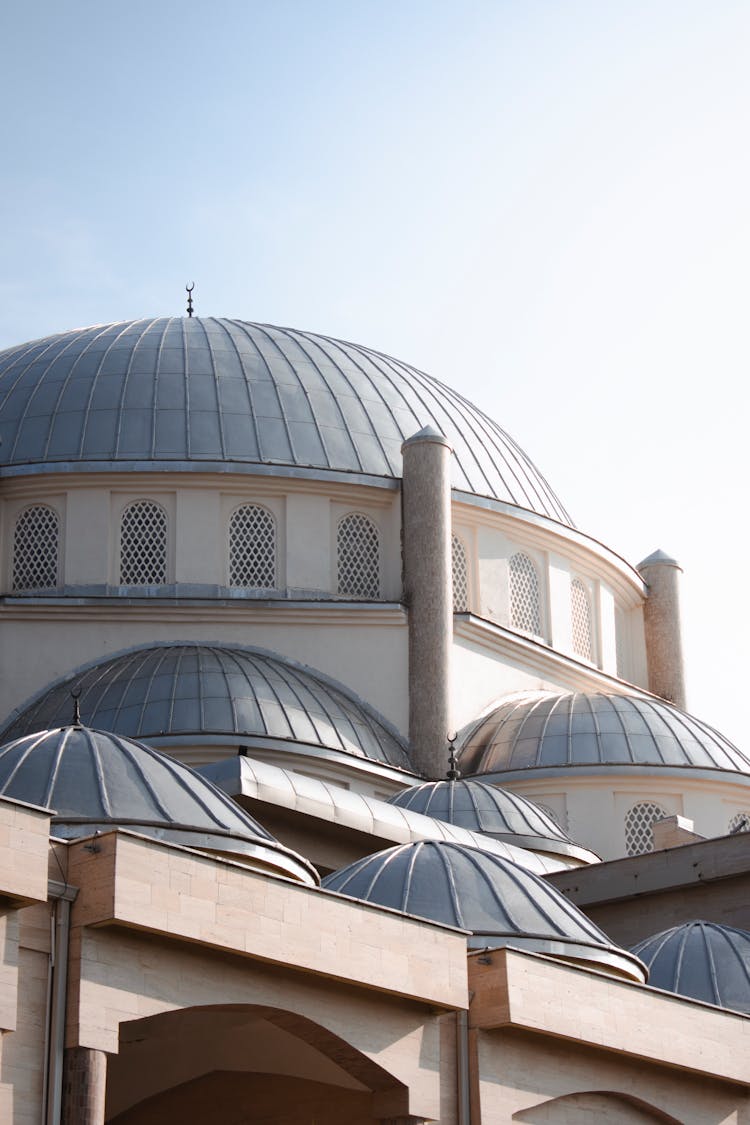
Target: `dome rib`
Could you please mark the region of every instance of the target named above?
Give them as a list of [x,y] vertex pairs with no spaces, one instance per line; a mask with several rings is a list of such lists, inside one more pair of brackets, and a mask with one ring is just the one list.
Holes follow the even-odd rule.
[[323,879],[323,888],[371,903],[470,931],[468,942],[471,948],[497,948],[507,945],[579,961],[594,962],[620,974],[643,981],[645,975],[638,959],[614,946],[594,924],[548,882],[504,858],[456,843],[428,840],[400,845],[361,859]]
[[219,384],[216,366],[216,362],[208,332],[204,323],[199,321],[208,354],[210,358],[211,378],[218,428],[220,446],[222,459],[227,459],[227,446],[223,413],[221,409],[221,402]]
[[[276,329],[286,338],[293,341],[317,372],[320,379],[324,381],[321,369],[308,348],[302,347],[299,334],[292,334],[289,329],[280,328]],[[334,396],[334,403],[344,431],[348,431],[348,422],[338,396]],[[301,386],[302,382],[300,377],[286,352],[276,343],[280,353],[284,355],[290,369]],[[355,443],[351,440],[350,445],[359,470],[365,472],[361,457]],[[352,397],[356,399],[351,381],[340,368],[341,378],[352,393]],[[325,435],[321,426],[316,423],[319,436],[324,449],[326,449]],[[327,453],[329,465],[331,464],[330,455]]]
[[75,471],[83,465],[112,472],[137,465],[143,471],[194,462],[230,464],[235,472],[261,471],[260,466],[294,471],[347,473],[364,479],[401,477],[401,443],[426,426],[438,428],[453,446],[452,485],[460,491],[509,503],[571,526],[570,518],[543,476],[511,437],[462,395],[422,371],[378,351],[326,336],[242,320],[192,317],[144,319],[75,330],[0,352],[0,429],[7,452],[4,472],[20,475],[53,465],[56,472]]
[[[248,405],[248,415],[253,433],[256,453],[257,457],[262,461],[262,450],[258,422],[254,408],[251,392],[251,385],[249,380],[242,380]],[[225,322],[216,318],[211,318],[210,323],[216,325],[222,332],[229,342],[233,354],[237,361],[238,370],[243,370],[242,361],[236,341],[229,331]],[[218,374],[216,368],[216,357],[212,348],[211,353],[215,377],[218,381]],[[210,341],[210,336],[204,322],[200,321],[206,336]]]
[[[99,796],[105,817],[109,819],[113,817],[113,810],[110,801],[101,760],[96,744],[89,731],[84,728],[81,732],[87,750],[93,765],[93,770],[98,784]],[[65,753],[63,748],[60,756]]]
[[430,782],[421,782],[390,797],[389,804],[451,824],[466,830],[533,851],[565,855],[584,862],[597,861],[595,854],[578,846],[547,813],[526,797],[473,778]]
[[637,695],[576,692],[510,699],[500,704],[469,729],[459,755],[463,776],[501,776],[519,771],[611,766],[624,768],[653,767],[660,769],[706,769],[750,774],[750,758],[709,725],[662,700]]
[[650,969],[649,983],[654,987],[696,1000],[750,1015],[750,932],[704,920],[694,920],[671,928],[641,941],[632,950]]
[[[394,433],[398,433],[399,429],[395,415],[387,400],[378,387],[368,377],[359,357],[358,348],[346,353],[341,342],[327,337],[317,337],[305,332],[297,332],[298,336],[315,345],[332,364],[336,362],[331,353],[323,346],[323,342],[347,356],[353,362],[363,381],[367,382],[368,388],[377,396],[377,400],[389,417]],[[389,463],[388,452],[367,405],[368,399],[358,396],[352,381],[348,380],[353,399],[358,402],[370,428],[371,435],[377,443],[382,457],[383,465],[387,470]],[[396,393],[400,393],[392,379],[390,383]],[[415,414],[415,425],[419,426],[419,420]]]
[[69,718],[71,689],[80,689],[83,719],[93,727],[111,730],[118,735],[143,739],[211,734],[249,741],[298,744],[303,752],[311,747],[336,755],[359,758],[404,770],[411,769],[405,745],[399,734],[367,705],[341,686],[314,670],[264,650],[208,644],[167,642],[103,660],[53,684],[7,725],[1,736],[7,739],[62,725]]

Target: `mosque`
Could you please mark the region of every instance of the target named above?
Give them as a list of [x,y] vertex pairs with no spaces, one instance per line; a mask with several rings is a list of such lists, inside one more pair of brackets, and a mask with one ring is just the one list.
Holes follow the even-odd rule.
[[457,391],[387,354],[322,335],[231,319],[201,318],[191,315],[102,325],[57,334],[0,352],[0,928],[0,1120],[17,1125],[209,1125],[440,1125],[750,1124],[750,755],[686,710],[678,561],[658,549],[636,567],[578,528],[544,477],[509,435]]

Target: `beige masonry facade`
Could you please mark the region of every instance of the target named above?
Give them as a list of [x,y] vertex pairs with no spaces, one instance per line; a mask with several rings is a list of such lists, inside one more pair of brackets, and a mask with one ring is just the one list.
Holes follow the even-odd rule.
[[[452,1125],[475,1125],[509,1121],[579,1123],[589,1116],[616,1123],[750,1121],[750,1019],[552,958],[508,949],[467,954],[464,933],[118,830],[65,844],[47,842],[45,812],[0,802],[0,829],[32,842],[20,866],[0,852],[3,917],[0,1086],[4,1122],[32,1125],[56,1075],[65,1125],[132,1125],[178,1119],[188,1125],[207,1121],[207,1107],[247,1107],[246,1121],[304,1122],[313,1106],[321,1121],[359,1125],[435,1122]],[[65,964],[50,965],[50,914],[63,885],[73,900]],[[61,1043],[44,1034],[58,974],[66,974],[67,1004]],[[37,902],[50,871],[50,901]],[[55,1067],[55,1052],[64,1060],[64,1077]]]

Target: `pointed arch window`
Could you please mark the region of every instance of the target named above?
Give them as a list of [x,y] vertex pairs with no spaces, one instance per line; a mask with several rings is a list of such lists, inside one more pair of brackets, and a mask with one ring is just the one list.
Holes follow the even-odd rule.
[[465,546],[461,538],[454,534],[451,543],[453,606],[453,611],[459,613],[468,611],[468,566]]
[[571,617],[573,650],[576,655],[590,661],[593,660],[592,625],[590,600],[588,591],[584,583],[578,578],[574,578],[571,582]]
[[160,504],[149,500],[138,500],[128,505],[122,513],[120,532],[120,585],[164,585],[167,581],[167,514]]
[[351,513],[340,519],[337,530],[337,591],[339,595],[366,600],[380,598],[380,537],[378,528],[369,517],[361,513]]
[[529,556],[521,552],[516,552],[509,561],[510,611],[510,627],[541,637],[541,605],[539,576],[535,565]]
[[246,504],[237,508],[231,515],[229,529],[229,586],[259,589],[275,589],[277,584],[276,571],[276,522],[272,513],[262,506],[254,504]]
[[14,527],[13,550],[12,585],[14,591],[26,590],[53,589],[58,586],[59,554],[59,518],[55,510],[49,506],[40,504],[28,507],[19,514]]

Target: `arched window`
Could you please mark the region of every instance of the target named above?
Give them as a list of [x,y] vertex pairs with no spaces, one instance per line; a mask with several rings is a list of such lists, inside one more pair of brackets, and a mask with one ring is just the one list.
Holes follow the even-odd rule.
[[537,636],[541,636],[541,610],[539,580],[535,565],[527,555],[519,552],[513,555],[509,561],[510,613],[510,621],[511,627]]
[[593,660],[593,654],[591,620],[591,613],[589,595],[585,585],[580,579],[574,578],[571,582],[571,617],[573,650],[575,654],[589,661]]
[[462,540],[454,533],[451,543],[452,566],[453,612],[468,612],[468,571],[466,551]]
[[150,500],[139,500],[130,504],[124,509],[121,520],[120,543],[120,585],[161,585],[167,583],[167,515],[162,506]]
[[48,505],[33,505],[21,512],[16,521],[14,532],[12,590],[52,589],[58,586],[59,532],[59,521],[57,513]]
[[351,513],[340,520],[337,531],[337,594],[360,599],[377,599],[380,595],[380,546],[378,529],[371,519],[360,513]]
[[739,812],[730,819],[728,826],[728,833],[733,834],[746,832],[750,832],[750,814],[747,812]]
[[653,825],[655,821],[665,818],[669,815],[664,809],[651,800],[638,803],[628,810],[625,819],[625,837],[627,854],[633,856],[653,851],[654,844],[653,837]]
[[258,505],[246,504],[236,509],[231,515],[229,530],[229,586],[262,589],[273,589],[277,586],[276,573],[276,525],[274,517],[268,510]]

